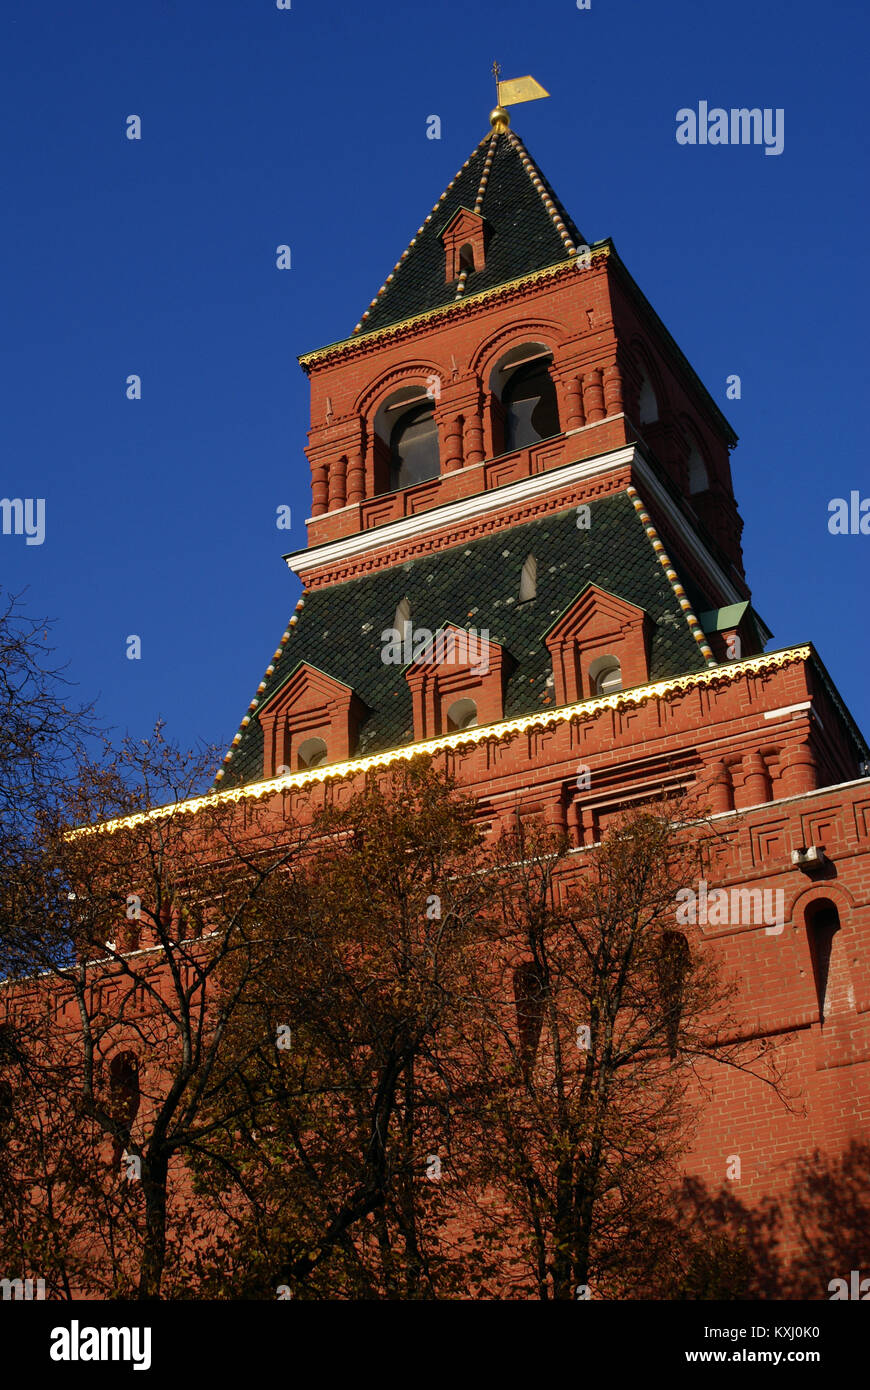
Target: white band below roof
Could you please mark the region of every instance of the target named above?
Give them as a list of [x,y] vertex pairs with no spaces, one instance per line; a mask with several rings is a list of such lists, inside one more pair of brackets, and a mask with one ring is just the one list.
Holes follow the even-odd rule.
[[397,545],[436,530],[500,510],[626,465],[635,468],[646,492],[667,515],[670,522],[704,568],[713,572],[725,596],[735,603],[744,598],[736,589],[659,482],[635,445],[628,445],[593,457],[568,464],[391,522],[324,544],[290,554],[284,557],[289,568],[301,577],[311,570],[339,563],[380,548]]

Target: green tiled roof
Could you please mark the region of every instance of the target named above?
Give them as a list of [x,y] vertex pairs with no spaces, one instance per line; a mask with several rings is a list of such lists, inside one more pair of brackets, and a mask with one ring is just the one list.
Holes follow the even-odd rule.
[[[356,755],[363,756],[413,741],[411,694],[401,666],[383,664],[381,632],[392,627],[397,606],[407,596],[413,628],[435,631],[445,623],[488,631],[490,639],[504,647],[516,663],[507,681],[504,714],[508,719],[555,707],[550,658],[542,636],[589,582],[644,609],[652,621],[650,675],[651,681],[703,669],[703,658],[630,499],[623,493],[591,502],[591,528],[578,530],[574,508],[328,588],[307,593],[299,620],[260,698],[263,705],[303,661],[352,687],[369,711],[360,728]],[[225,773],[224,786],[262,779],[263,734],[255,716],[245,729]],[[520,570],[530,553],[537,559],[537,596],[519,603]]]
[[[486,267],[470,275],[465,286],[466,298],[571,258],[543,198],[550,198],[575,247],[585,241],[545,178],[512,132],[496,136],[493,159],[479,211],[487,223]],[[458,285],[445,281],[445,252],[441,234],[459,208],[474,209],[492,136],[487,136],[467,161],[394,271],[393,277],[368,310],[362,328],[367,333],[453,302]],[[535,188],[533,177],[543,186]],[[524,158],[532,167],[524,168]]]

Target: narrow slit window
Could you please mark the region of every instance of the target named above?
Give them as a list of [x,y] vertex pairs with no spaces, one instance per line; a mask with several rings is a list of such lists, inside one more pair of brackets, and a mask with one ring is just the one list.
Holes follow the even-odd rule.
[[519,595],[519,601],[524,602],[535,598],[537,594],[537,562],[535,556],[531,555],[524,562],[521,573]]

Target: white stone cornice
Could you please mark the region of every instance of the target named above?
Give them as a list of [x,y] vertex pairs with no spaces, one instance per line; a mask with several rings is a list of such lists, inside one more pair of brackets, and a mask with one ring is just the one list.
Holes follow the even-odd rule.
[[382,547],[393,546],[436,530],[482,516],[545,494],[556,487],[584,480],[622,465],[631,464],[637,454],[634,446],[625,446],[621,449],[553,469],[379,526],[346,537],[341,540],[290,554],[284,557],[289,567],[300,576],[312,568],[335,564]]
[[726,598],[733,602],[741,601],[743,597],[695,533],[687,519],[673,501],[635,445],[628,445],[596,456],[571,463],[446,504],[320,545],[286,555],[284,559],[290,569],[302,578],[312,570],[343,563],[368,553],[423,537],[429,533],[523,503],[574,483],[579,483],[619,467],[631,466],[643,488],[645,501],[653,500],[666,515],[672,527],[704,569],[712,573]]

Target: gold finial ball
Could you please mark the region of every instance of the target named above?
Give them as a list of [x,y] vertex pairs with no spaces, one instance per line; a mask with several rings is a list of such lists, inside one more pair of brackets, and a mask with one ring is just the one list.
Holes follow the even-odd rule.
[[509,113],[505,107],[499,105],[490,112],[490,123],[493,130],[499,133],[507,131],[510,124],[510,117]]

